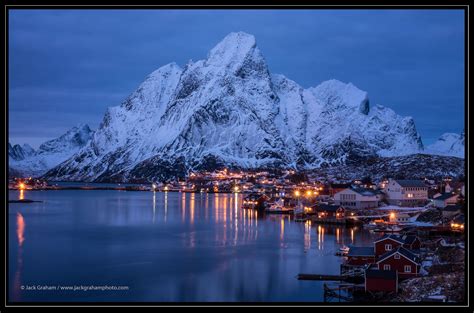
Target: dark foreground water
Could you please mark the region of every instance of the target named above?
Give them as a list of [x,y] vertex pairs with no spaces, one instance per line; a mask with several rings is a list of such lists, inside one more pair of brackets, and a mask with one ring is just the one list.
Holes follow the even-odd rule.
[[[44,201],[40,203],[9,203],[8,235],[9,239],[9,300],[22,302],[105,301],[147,302],[206,301],[284,301],[323,301],[322,282],[296,280],[297,273],[315,273],[338,274],[341,259],[333,254],[344,244],[368,245],[374,236],[363,229],[295,222],[287,216],[264,216],[255,212],[240,209],[242,194],[204,194],[84,190],[63,190],[59,191],[25,191],[21,197],[18,191],[9,191],[10,199],[24,198]],[[81,286],[101,288],[101,290],[73,290]]]

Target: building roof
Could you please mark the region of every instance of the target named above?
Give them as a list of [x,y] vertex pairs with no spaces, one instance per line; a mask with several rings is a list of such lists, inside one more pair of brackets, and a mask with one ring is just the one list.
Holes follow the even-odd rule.
[[320,204],[317,204],[312,207],[317,211],[322,211],[335,212],[340,208],[342,208],[342,206],[338,205]]
[[405,240],[401,237],[403,236],[392,234],[386,234],[384,235],[378,239],[373,242],[376,243],[380,241],[382,241],[386,239],[391,239],[400,243],[403,244],[405,243]]
[[373,256],[375,255],[374,248],[372,247],[359,247],[351,246],[347,255],[348,256]]
[[386,239],[390,239],[398,242],[402,244],[411,244],[417,240],[419,238],[415,235],[402,235],[404,236],[393,234],[386,234],[377,240],[376,239],[374,243],[385,240]]
[[358,187],[351,187],[350,189],[357,193],[362,195],[365,196],[374,196],[375,194],[374,190],[366,188]]
[[424,181],[420,180],[395,180],[400,186],[405,187],[427,187]]
[[404,240],[404,243],[407,244],[411,244],[417,240],[418,238],[417,236],[413,235],[406,235],[402,237],[402,240]]
[[417,256],[409,250],[400,246],[398,248],[388,252],[380,256],[378,261],[376,262],[378,263],[388,258],[397,253],[398,253],[408,259],[414,263],[419,264],[419,260]]
[[439,196],[433,199],[436,200],[445,200],[449,199],[453,197],[456,197],[457,195],[453,193],[444,193]]
[[397,272],[394,270],[387,270],[371,269],[367,269],[365,272],[366,279],[367,278],[375,278],[391,280],[396,280],[397,278]]

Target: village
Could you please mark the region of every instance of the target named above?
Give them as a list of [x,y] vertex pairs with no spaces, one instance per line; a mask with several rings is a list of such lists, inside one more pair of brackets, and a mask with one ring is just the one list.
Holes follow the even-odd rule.
[[348,225],[359,225],[381,235],[371,246],[343,246],[335,253],[342,258],[340,273],[335,275],[306,274],[299,273],[298,280],[324,280],[324,301],[349,301],[362,302],[367,301],[394,302],[417,301],[440,302],[456,302],[464,300],[464,256],[465,252],[464,241],[465,186],[463,180],[449,177],[437,180],[428,178],[421,180],[388,178],[374,183],[367,177],[351,181],[337,180],[289,170],[275,175],[264,171],[248,173],[224,169],[216,172],[190,173],[188,181],[175,184],[153,184],[152,189],[165,191],[222,192],[245,193],[241,209],[262,211],[266,214],[288,214],[297,222]]
[[436,180],[427,178],[422,180],[388,178],[374,183],[368,177],[350,181],[336,181],[290,170],[277,174],[264,171],[244,172],[225,169],[211,172],[192,172],[186,180],[140,184],[119,184],[103,187],[88,184],[72,187],[66,187],[31,178],[10,180],[10,189],[39,190],[76,188],[81,189],[112,189],[136,191],[206,193],[242,193],[242,210],[255,210],[265,214],[287,214],[296,222],[309,222],[317,224],[356,225],[380,235],[370,246],[342,246],[335,254],[342,258],[339,274],[299,273],[298,280],[324,280],[324,301],[353,301],[358,302],[371,301],[392,302],[419,301],[442,302],[456,302],[464,300],[465,254],[464,239],[465,217],[465,185],[463,180],[449,177]]

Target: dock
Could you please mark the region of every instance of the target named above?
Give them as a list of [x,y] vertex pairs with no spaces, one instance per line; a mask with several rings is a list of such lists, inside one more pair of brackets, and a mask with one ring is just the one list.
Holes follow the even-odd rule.
[[300,273],[297,277],[298,280],[310,280],[329,281],[342,281],[346,280],[349,276],[337,275],[315,274],[309,274]]

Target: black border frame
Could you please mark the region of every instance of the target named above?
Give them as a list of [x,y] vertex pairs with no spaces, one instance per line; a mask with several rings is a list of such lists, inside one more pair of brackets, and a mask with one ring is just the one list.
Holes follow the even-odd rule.
[[[391,307],[395,306],[442,308],[454,307],[472,310],[469,300],[470,293],[469,286],[469,226],[470,222],[469,215],[469,178],[468,174],[469,156],[469,80],[469,5],[463,4],[445,4],[441,5],[405,4],[370,5],[337,4],[301,5],[275,4],[271,5],[257,4],[253,5],[245,4],[241,5],[183,4],[136,4],[132,5],[120,4],[96,4],[92,3],[67,5],[61,4],[37,4],[12,0],[10,4],[4,4],[4,10],[0,13],[5,22],[4,40],[5,56],[5,124],[5,182],[5,212],[3,216],[5,220],[5,274],[5,297],[1,307],[6,308],[34,307],[38,306],[47,307],[103,307],[110,306],[114,307],[185,306],[292,306],[329,307],[333,306],[348,307]],[[465,110],[464,114],[465,122],[465,137],[467,141],[465,152],[465,184],[467,188],[466,207],[466,214],[468,218],[468,224],[465,230],[465,235],[467,248],[466,253],[466,263],[465,282],[466,286],[464,303],[437,303],[433,304],[419,303],[356,303],[292,302],[75,302],[71,301],[63,302],[13,302],[8,299],[9,290],[8,277],[8,221],[8,160],[7,156],[8,126],[8,99],[9,86],[8,82],[9,74],[8,68],[9,62],[8,53],[9,27],[8,16],[9,10],[21,10],[23,9],[52,10],[56,9],[67,10],[81,9],[86,10],[108,9],[119,10],[155,10],[178,9],[211,10],[215,9],[224,10],[329,10],[343,9],[366,10],[435,10],[439,9],[448,10],[463,10],[465,21],[465,44],[464,49],[465,77]]]

